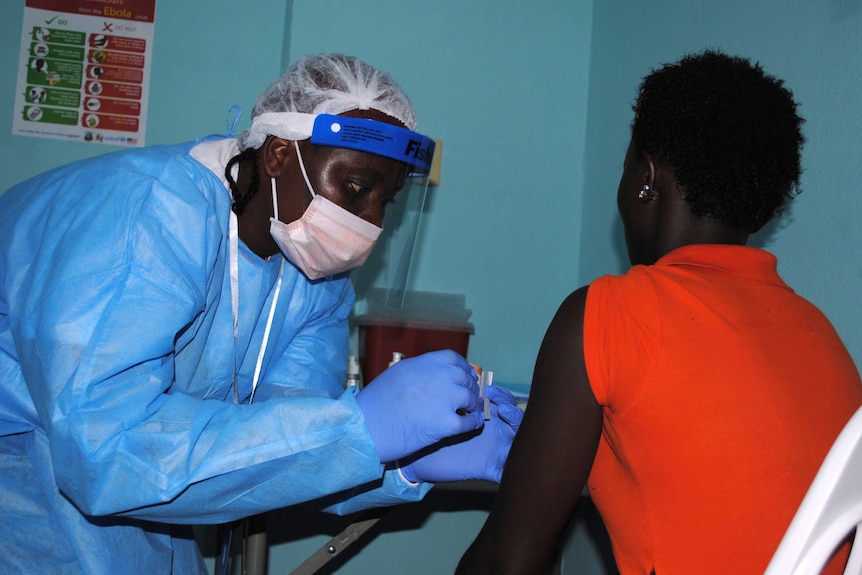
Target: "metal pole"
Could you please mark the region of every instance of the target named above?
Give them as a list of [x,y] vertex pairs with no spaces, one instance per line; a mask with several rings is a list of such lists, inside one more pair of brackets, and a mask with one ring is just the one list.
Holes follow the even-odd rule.
[[250,517],[245,520],[245,538],[243,551],[242,572],[243,575],[266,575],[267,569],[267,557],[268,553],[267,540],[267,518],[266,514],[262,514]]

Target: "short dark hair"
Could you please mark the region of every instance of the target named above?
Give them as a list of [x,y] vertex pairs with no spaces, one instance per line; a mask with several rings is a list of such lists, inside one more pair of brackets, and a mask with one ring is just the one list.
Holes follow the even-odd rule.
[[713,219],[727,226],[754,233],[781,211],[786,202],[800,192],[801,150],[804,140],[801,130],[804,120],[797,113],[797,105],[783,81],[765,73],[758,63],[707,49],[655,70],[643,79],[633,108],[632,141],[637,153],[650,153],[674,167],[677,181],[686,188],[686,199],[694,215]]

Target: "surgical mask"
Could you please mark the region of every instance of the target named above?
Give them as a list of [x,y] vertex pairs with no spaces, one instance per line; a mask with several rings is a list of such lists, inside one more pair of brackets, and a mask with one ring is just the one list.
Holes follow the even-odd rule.
[[367,259],[382,229],[315,193],[307,175],[298,144],[294,142],[301,170],[312,200],[300,219],[287,224],[279,220],[275,178],[271,179],[274,218],[270,218],[271,223],[270,232],[285,257],[300,269],[311,280],[327,277],[360,267]]

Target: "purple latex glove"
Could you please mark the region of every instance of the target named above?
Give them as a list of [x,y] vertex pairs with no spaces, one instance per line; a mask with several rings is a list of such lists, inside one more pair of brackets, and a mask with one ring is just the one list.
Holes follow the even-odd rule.
[[441,442],[440,448],[427,450],[419,457],[402,466],[401,470],[406,480],[414,482],[440,482],[477,479],[500,482],[504,465],[513,439],[523,417],[523,411],[517,407],[513,394],[504,388],[492,385],[485,388],[486,395],[491,401],[491,419],[485,423],[480,432],[467,434],[462,440],[455,438]]
[[[402,360],[379,375],[356,395],[356,401],[364,415],[367,426],[382,463],[389,463],[408,456],[445,438],[479,429],[485,424],[482,412],[483,401],[478,395],[477,377],[472,367],[463,357],[451,350],[441,350]],[[467,415],[458,415],[455,410],[468,411]]]

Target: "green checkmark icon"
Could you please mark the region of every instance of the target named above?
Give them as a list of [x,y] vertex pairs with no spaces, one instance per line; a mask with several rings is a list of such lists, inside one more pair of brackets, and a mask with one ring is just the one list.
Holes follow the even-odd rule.
[[57,16],[55,16],[49,20],[46,20],[45,23],[50,25],[55,19],[56,21]]

